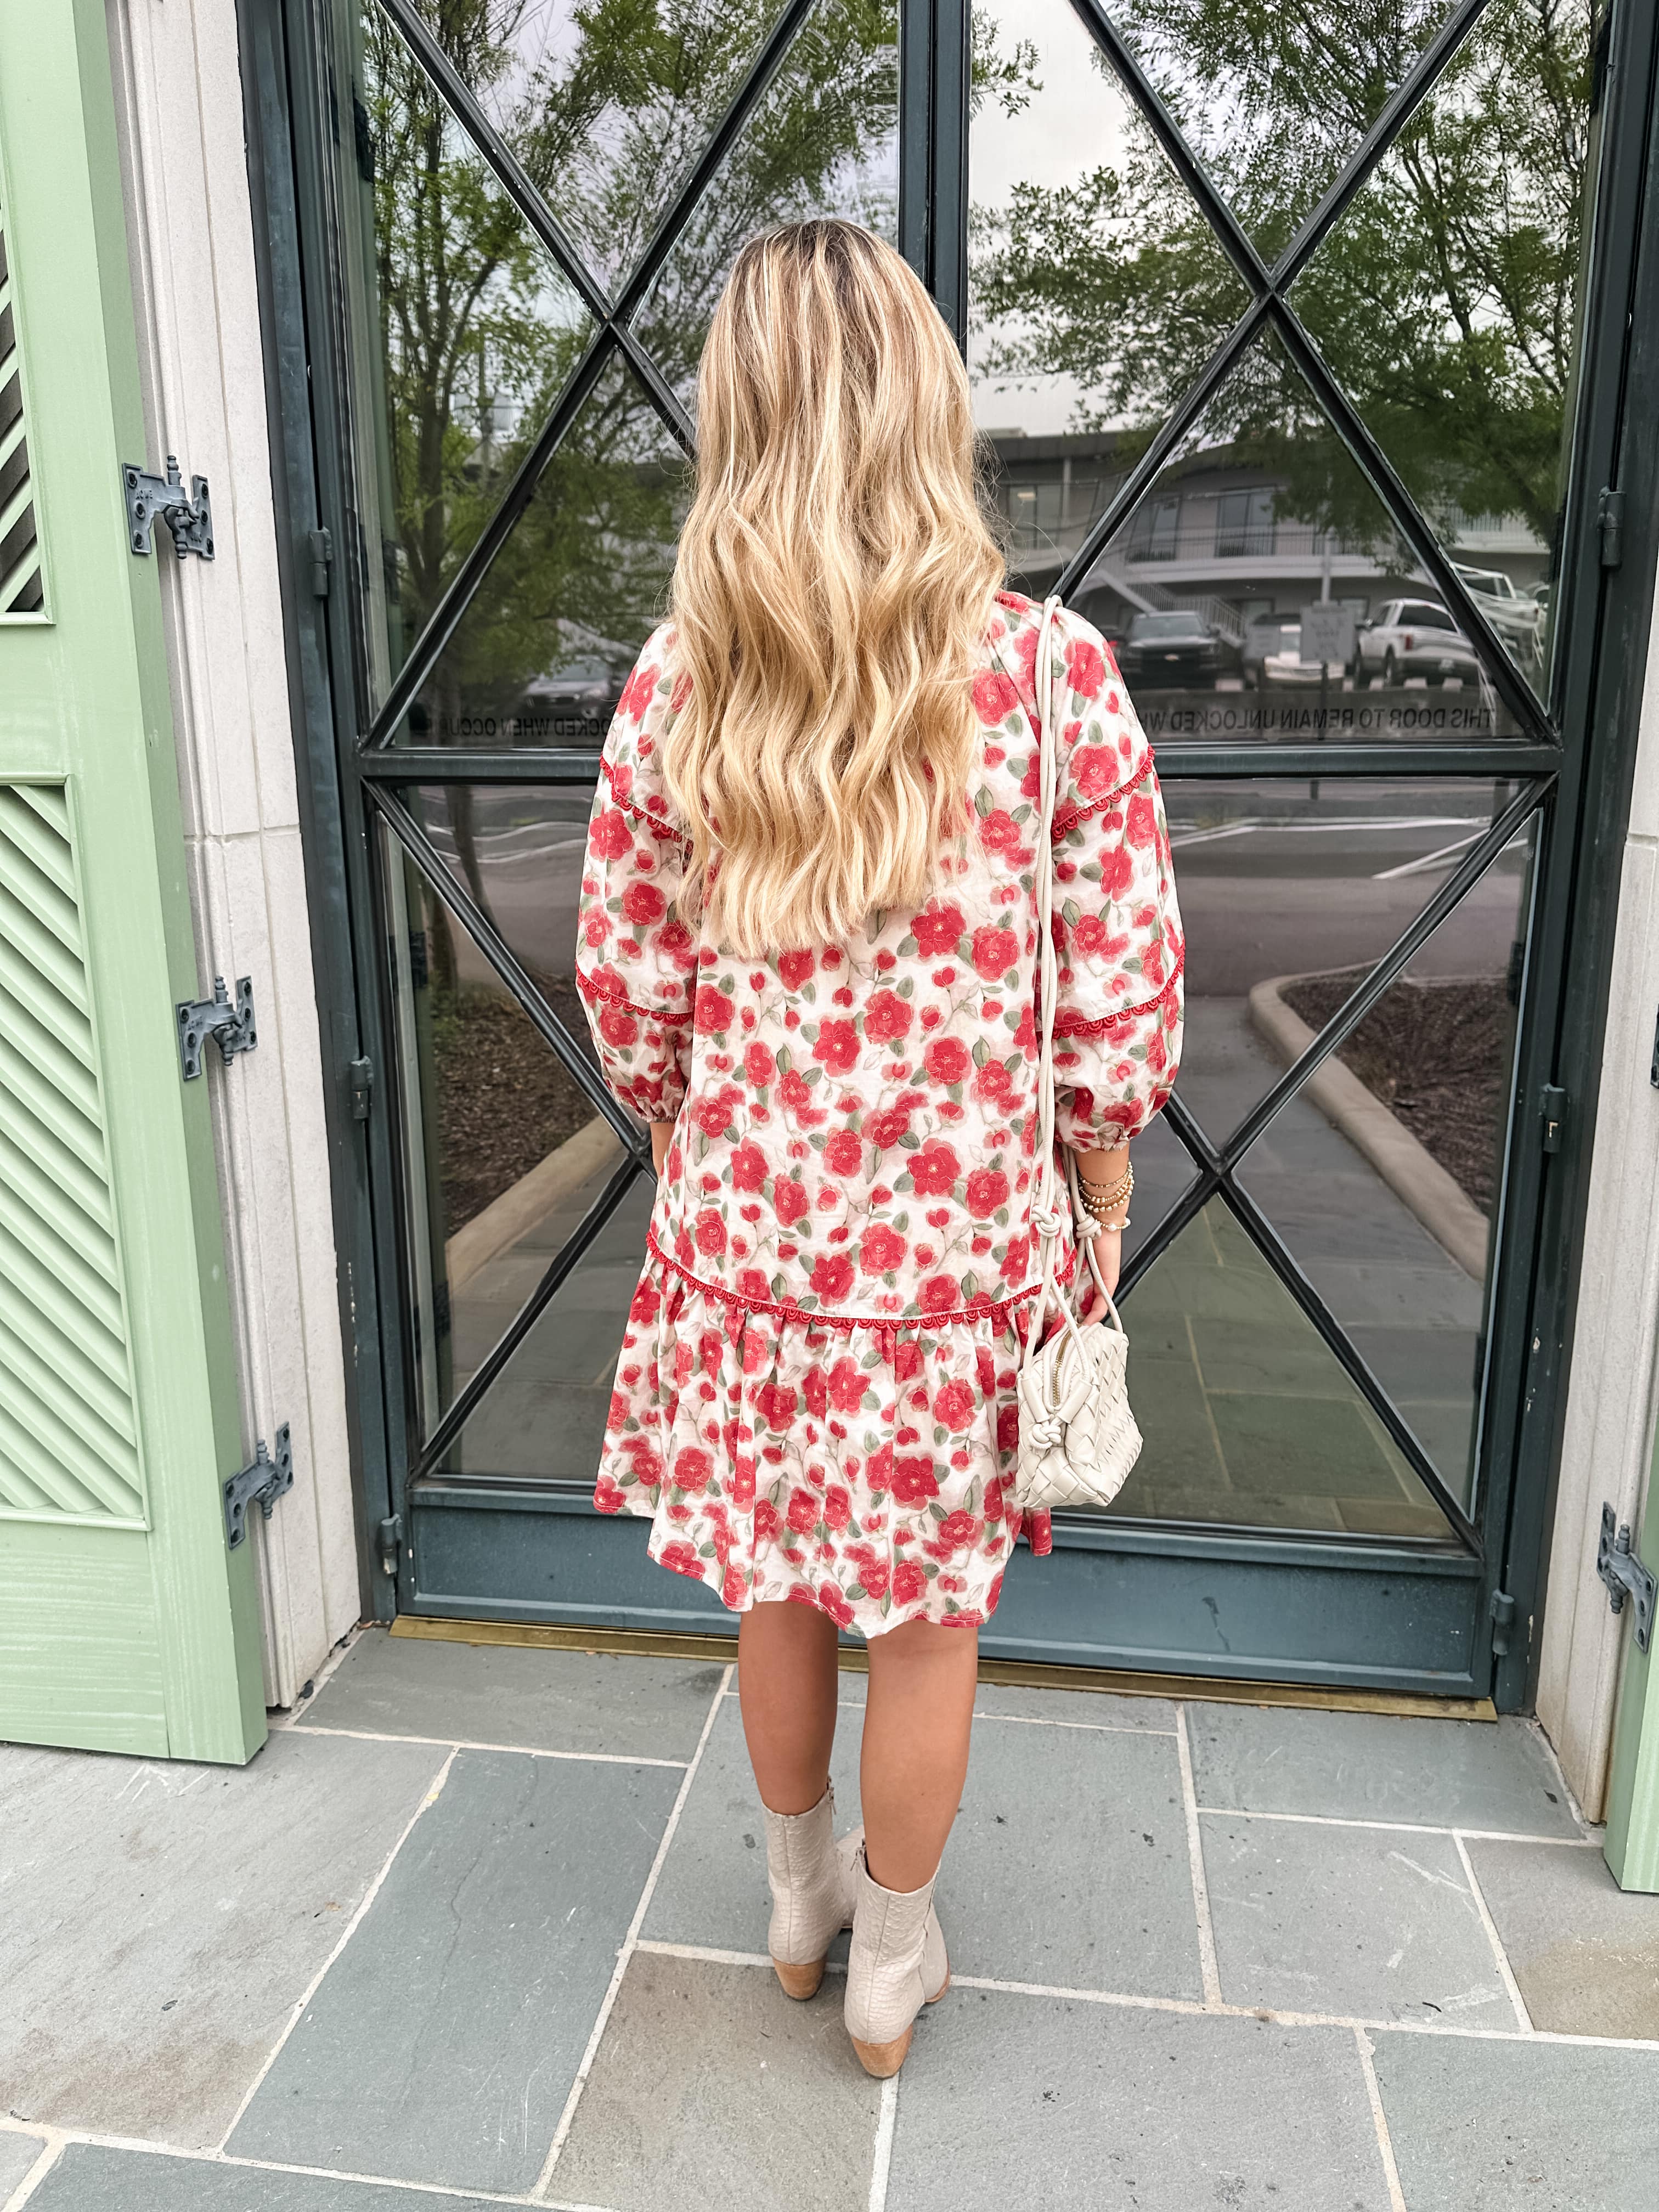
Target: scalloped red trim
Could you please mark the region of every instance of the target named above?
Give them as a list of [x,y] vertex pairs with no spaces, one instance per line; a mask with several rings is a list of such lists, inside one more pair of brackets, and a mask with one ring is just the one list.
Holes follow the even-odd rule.
[[1051,841],[1057,842],[1083,820],[1108,808],[1145,781],[1155,766],[1150,745],[1140,769],[1127,781],[1103,796],[1064,815],[1057,814],[1051,830]]
[[987,1306],[951,1310],[922,1316],[836,1316],[778,1302],[757,1299],[708,1282],[695,1275],[661,1249],[652,1229],[647,1229],[647,1252],[690,1286],[722,1303],[750,1311],[767,1313],[811,1326],[819,1326],[849,1332],[854,1328],[927,1329],[952,1322],[997,1319],[1006,1327],[1007,1313],[1042,1291],[1040,1281]]
[[1055,1008],[1054,1037],[1079,1037],[1102,1035],[1122,1021],[1158,1010],[1181,981],[1184,972],[1185,947],[1183,943],[1166,985],[1152,999],[1119,1009],[1107,1017],[1085,1022],[1070,1020],[1063,1009]]
[[641,1005],[607,989],[578,969],[574,979],[579,988],[586,997],[603,1000],[643,1018],[669,1024],[676,1024],[694,1020],[694,1008],[678,1012]]
[[690,840],[659,817],[641,808],[617,790],[614,764],[602,754],[600,761],[600,769],[610,788],[613,802],[623,811],[645,824],[661,840],[678,843],[690,849]]

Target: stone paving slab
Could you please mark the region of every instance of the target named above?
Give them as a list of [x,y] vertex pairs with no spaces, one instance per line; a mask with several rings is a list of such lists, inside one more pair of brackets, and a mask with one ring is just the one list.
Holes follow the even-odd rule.
[[690,1760],[724,1670],[706,1664],[543,1649],[469,1644],[395,1636],[376,1628],[362,1633],[319,1692],[300,1711],[300,1724],[531,1748]]
[[46,2146],[44,2137],[0,2130],[0,2206],[3,2203],[33,2167]]
[[216,2145],[265,2057],[427,1792],[446,1754],[429,1747],[276,1734],[247,1767],[236,1769],[0,1747],[0,2105],[18,2118],[196,2148]]
[[1286,2028],[1249,2021],[954,1990],[922,2018],[900,2082],[887,2205],[901,2212],[1194,2212],[1194,2208],[1280,2208],[1280,2212],[1389,2212],[1388,2190],[1355,2040],[1350,2031]]
[[785,1996],[769,1970],[636,1952],[630,1961],[568,2142],[554,2170],[551,2194],[565,2203],[596,2203],[629,2212],[867,2212],[880,2088],[860,2067],[843,2028],[841,1978],[830,1977],[816,1999],[799,2004]]
[[1549,2032],[1659,2041],[1659,1897],[1620,1892],[1599,1850],[1475,1840],[1467,1848],[1534,2027]]
[[222,2162],[119,2150],[95,2145],[70,2144],[28,2200],[28,2212],[494,2212],[489,2199],[459,2197],[312,2175],[295,2174]]
[[1221,1990],[1226,2002],[1285,2011],[1510,2031],[1517,2022],[1452,1839],[1438,1835],[1200,1815]]
[[[1179,1996],[1202,1994],[1176,1738],[1141,1730],[1042,1728],[978,1721],[966,1788],[939,1881],[939,1901],[955,1971],[1001,1979]],[[735,1698],[724,1700],[669,1850],[642,1932],[649,1939],[752,1953],[764,1949],[769,1911],[763,1832]],[[858,1714],[847,1713],[838,1729],[832,1765],[840,1833],[858,1824]]]
[[1451,2044],[1425,2036],[1379,2031],[1372,2037],[1376,2074],[1407,2212],[1653,2212],[1659,2139],[1659,2053],[1537,2041],[1472,2039]]
[[356,1935],[309,2005],[229,2141],[233,2153],[343,2171],[506,2192],[526,2191],[537,2179],[682,1778],[677,1770],[459,1752],[445,1787],[410,1837]]
[[1541,1737],[1530,1724],[1509,1717],[1492,1723],[1328,1711],[1194,1703],[1187,1708],[1198,1802],[1215,1809],[1288,1812],[1352,1819],[1396,1820],[1548,1836],[1579,1836],[1559,1772]]
[[[641,1932],[649,1939],[755,1954],[764,1952],[770,1910],[762,1809],[746,1753],[738,1698],[723,1699],[670,1846]],[[857,1826],[861,1817],[858,1790],[860,1714],[848,1711],[840,1717],[831,1766],[838,1834]]]
[[962,1809],[951,1836],[937,1893],[954,1971],[995,1979],[1176,1997],[1201,1996],[1195,1914],[1176,1741],[1147,1733],[1052,1729],[977,1723]]

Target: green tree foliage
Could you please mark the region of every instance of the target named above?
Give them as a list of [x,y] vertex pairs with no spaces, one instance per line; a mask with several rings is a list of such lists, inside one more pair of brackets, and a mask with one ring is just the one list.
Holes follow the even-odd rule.
[[[397,622],[406,643],[417,635],[549,415],[592,333],[576,295],[503,191],[388,19],[371,4],[364,9],[361,95],[373,158],[374,250]],[[422,0],[433,33],[603,286],[615,293],[635,267],[743,79],[775,14],[775,0]],[[512,712],[527,682],[577,653],[626,659],[660,610],[686,488],[683,455],[640,383],[613,359],[561,443],[441,660],[422,703],[427,726]],[[810,17],[643,300],[634,325],[665,379],[689,405],[707,322],[726,269],[744,240],[764,224],[816,212],[844,211],[890,230],[894,211],[881,174],[896,117],[896,15],[890,0],[836,0]]]
[[[1583,187],[1591,131],[1591,0],[1495,0],[1295,288],[1294,301],[1327,360],[1419,501],[1450,531],[1457,512],[1517,514],[1547,543],[1556,527],[1559,453],[1571,377]],[[1021,186],[997,210],[976,210],[976,301],[988,331],[987,373],[1012,379],[1063,374],[1085,387],[1078,426],[1122,428],[1126,459],[1169,413],[1247,298],[1197,205],[1110,79],[1103,58],[1103,115],[1121,110],[1118,151],[1065,189]],[[1257,246],[1269,260],[1289,243],[1445,16],[1439,0],[1125,0],[1115,12],[1130,43]],[[1285,476],[1285,510],[1363,538],[1377,527],[1377,505],[1284,358],[1271,345],[1255,349],[1206,422],[1207,443],[1231,442]]]

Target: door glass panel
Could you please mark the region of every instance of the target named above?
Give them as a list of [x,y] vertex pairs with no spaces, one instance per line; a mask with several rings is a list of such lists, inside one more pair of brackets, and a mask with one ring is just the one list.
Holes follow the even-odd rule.
[[640,648],[665,611],[675,539],[690,498],[686,459],[639,380],[619,358],[612,358],[561,442],[413,702],[399,739],[425,745],[504,750],[519,745],[600,750],[617,700]]
[[[1178,1091],[1212,1139],[1222,1142],[1284,1072],[1273,994],[1278,979],[1334,969],[1363,975],[1389,951],[1512,795],[1512,786],[1469,781],[1190,782],[1171,778],[1164,787],[1187,945],[1185,1036]],[[1489,870],[1459,908],[1466,944],[1478,948],[1482,968],[1504,970],[1514,932],[1514,896],[1503,874]]]
[[[591,1199],[624,1157],[620,1141],[505,988],[474,937],[386,831],[383,840],[404,1150],[407,1249],[422,1432],[428,1434],[529,1296]],[[579,1015],[570,1033],[590,1059],[586,1023]],[[558,1012],[575,994],[568,985],[553,994]]]
[[1093,564],[1073,599],[1109,639],[1152,742],[1468,742],[1518,734],[1470,642],[1420,571],[1388,512],[1272,332],[1251,345]]
[[895,241],[897,234],[898,130],[896,0],[819,0],[690,216],[635,319],[634,330],[689,412],[694,408],[696,374],[708,325],[733,260],[745,240],[770,225],[817,216],[844,216]]
[[[1468,1508],[1473,1498],[1476,1414],[1483,1376],[1490,1252],[1512,1094],[1516,1016],[1534,838],[1529,824],[1429,940],[1337,1054],[1280,1112],[1245,1157],[1239,1176],[1430,1454],[1448,1487]],[[1360,969],[1336,968],[1279,981],[1273,1012],[1278,1048],[1286,1059],[1304,1045],[1364,978]]]
[[1196,1171],[1193,1161],[1168,1121],[1160,1114],[1134,1141],[1133,1155],[1135,1181],[1127,1231],[1122,1240],[1122,1258],[1127,1263],[1147,1243],[1165,1215],[1192,1183]]
[[[1334,9],[1327,0],[1279,0],[1271,7],[1250,9],[1194,4],[1194,0],[1116,0],[1112,17],[1221,191],[1266,259],[1275,258],[1335,178],[1449,13],[1448,0],[1371,0],[1369,5]],[[1172,190],[1157,234],[1179,237],[1191,221],[1189,209]]]
[[1175,1240],[1126,1298],[1122,1316],[1132,1342],[1127,1384],[1145,1443],[1139,1462],[1110,1510],[1115,1516],[1433,1540],[1448,1534],[1444,1518],[1376,1414],[1222,1200],[1214,1198]]
[[354,136],[342,146],[339,179],[355,392],[355,483],[362,538],[366,678],[370,706],[377,705],[488,518],[592,334],[591,322],[575,295],[384,14],[372,7],[362,15],[362,48],[351,63]]
[[1107,60],[1065,0],[990,0],[974,9],[974,82],[969,140],[970,308],[968,353],[976,419],[995,465],[990,491],[1006,521],[1013,586],[1042,596],[1249,296]]
[[1593,10],[1589,0],[1497,0],[1294,288],[1291,297],[1329,364],[1456,562],[1478,602],[1527,679],[1541,692],[1547,671],[1545,599],[1558,540],[1568,399],[1575,375],[1583,204],[1591,136]]
[[732,99],[780,9],[779,0],[678,0],[668,9],[593,6],[589,0],[498,0],[490,9],[417,0],[422,14],[483,111],[583,253],[589,270],[613,292],[631,270]]
[[455,879],[486,915],[571,1034],[586,1049],[588,1033],[583,1005],[574,982],[576,916],[592,795],[590,789],[445,783],[407,793],[408,803]]
[[[499,1477],[573,1482],[590,1492],[596,1478],[623,1331],[644,1257],[646,1232],[657,1188],[648,1173],[641,1173],[585,1255],[575,1274],[562,1286],[519,1345],[444,1458],[441,1468],[447,1476]],[[550,1219],[544,1232],[549,1243],[568,1234],[603,1187],[605,1174],[596,1173],[568,1194],[558,1219]]]

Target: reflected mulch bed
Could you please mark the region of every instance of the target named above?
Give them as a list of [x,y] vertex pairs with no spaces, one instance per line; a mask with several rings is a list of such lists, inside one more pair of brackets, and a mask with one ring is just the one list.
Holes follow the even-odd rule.
[[[453,1235],[548,1154],[589,1122],[595,1112],[517,1003],[502,991],[472,985],[447,991],[434,982],[431,996],[433,1043],[437,1088],[437,1125],[446,1235]],[[533,979],[589,1060],[593,1058],[582,1001],[572,981],[539,975]]]
[[[1514,1015],[1500,978],[1478,977],[1397,981],[1339,1050],[1338,1057],[1391,1111],[1481,1209],[1490,1212],[1494,1200],[1504,1096],[1508,1083]],[[1316,1032],[1363,980],[1365,970],[1358,969],[1296,980],[1281,990],[1285,1003]]]

